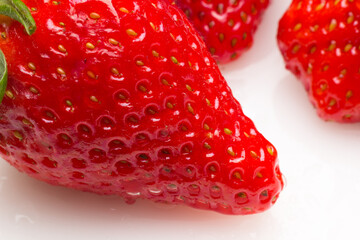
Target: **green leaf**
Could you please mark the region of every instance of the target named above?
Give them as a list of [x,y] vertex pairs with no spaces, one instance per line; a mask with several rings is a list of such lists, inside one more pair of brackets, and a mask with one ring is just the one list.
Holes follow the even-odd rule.
[[0,104],[2,100],[3,99],[7,84],[7,78],[8,74],[7,65],[5,58],[5,57],[2,51],[0,49]]
[[[28,8],[22,1],[18,0],[0,0],[0,15],[6,15],[19,22],[24,26],[26,31],[28,35],[32,35],[36,29],[36,25],[34,20]],[[4,54],[0,49],[0,104],[5,94],[7,84],[7,80],[8,74],[7,63]]]
[[28,8],[22,1],[18,0],[0,0],[0,14],[8,16],[19,22],[24,26],[27,33],[27,34],[31,35],[35,32],[36,28],[36,25],[34,20]]

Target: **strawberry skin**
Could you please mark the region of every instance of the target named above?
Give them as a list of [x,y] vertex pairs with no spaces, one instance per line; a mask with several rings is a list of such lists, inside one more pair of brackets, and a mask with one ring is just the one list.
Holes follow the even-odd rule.
[[7,59],[9,72],[8,87],[0,109],[0,150],[2,157],[19,170],[48,183],[101,194],[116,194],[131,202],[138,198],[144,198],[159,202],[183,204],[197,208],[212,210],[227,214],[247,214],[261,212],[273,205],[283,187],[282,176],[279,169],[276,149],[256,129],[252,121],[243,114],[240,104],[236,101],[205,45],[186,18],[176,7],[163,0],[143,0],[139,1],[115,0],[111,2],[64,0],[60,2],[33,0],[27,0],[26,4],[31,10],[37,26],[36,32],[31,36],[26,35],[22,26],[18,22],[3,23],[0,28],[2,35],[0,46]]
[[238,58],[243,52],[250,48],[253,43],[253,36],[261,20],[263,14],[269,4],[269,0],[210,0],[175,0],[176,4],[183,10],[203,38],[214,58],[221,63],[225,63]]
[[308,93],[310,100],[317,110],[319,116],[327,121],[348,122],[360,122],[360,36],[359,32],[360,10],[360,5],[358,1],[343,0],[339,1],[327,0],[294,0],[288,10],[280,21],[278,32],[278,44],[286,63],[286,67],[300,79],[304,85]]

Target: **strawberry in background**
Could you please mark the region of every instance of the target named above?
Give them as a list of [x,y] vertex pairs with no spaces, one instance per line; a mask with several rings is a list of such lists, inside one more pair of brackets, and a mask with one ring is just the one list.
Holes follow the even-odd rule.
[[[230,214],[250,214],[264,211],[275,203],[283,186],[282,176],[279,169],[276,149],[256,129],[252,121],[243,114],[240,104],[236,100],[202,40],[181,11],[164,0],[143,0],[85,1],[69,0],[55,1],[27,0],[26,5],[30,8],[32,17],[15,9],[28,9],[18,0],[8,6],[12,11],[6,12],[9,16],[16,11],[23,18],[18,18],[31,36],[27,35],[21,23],[8,19],[2,19],[0,45],[7,62],[2,54],[0,67],[8,71],[8,83],[0,110],[0,155],[19,170],[48,183],[101,194],[116,194],[131,202],[139,198],[185,205]],[[3,89],[6,75],[4,70],[0,84]]]
[[286,64],[286,68],[290,70],[304,85],[310,100],[317,110],[319,116],[324,120],[342,122],[348,123],[360,121],[360,2],[351,0],[294,0],[289,8],[280,21],[278,32],[278,44]]
[[252,46],[254,34],[261,20],[263,13],[269,4],[269,0],[175,0],[176,4],[182,9],[193,24],[196,29],[204,39],[204,40],[215,60],[221,63],[225,63],[237,59],[244,52]]

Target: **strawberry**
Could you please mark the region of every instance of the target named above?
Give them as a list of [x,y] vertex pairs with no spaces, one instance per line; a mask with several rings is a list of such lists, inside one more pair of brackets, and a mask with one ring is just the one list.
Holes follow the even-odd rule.
[[360,53],[359,49],[360,45],[359,23],[360,19],[360,5],[358,1],[342,0],[294,0],[289,8],[280,21],[278,32],[278,44],[286,63],[286,68],[296,75],[303,83],[312,103],[317,110],[319,116],[325,120],[341,122],[360,122]]
[[131,202],[140,197],[154,201],[183,204],[198,208],[212,210],[227,214],[248,214],[264,211],[274,204],[283,186],[282,176],[279,169],[276,149],[256,130],[252,121],[243,114],[240,104],[236,101],[205,45],[181,11],[164,0],[140,0],[88,1],[64,0],[60,2],[35,0],[26,0],[38,29],[29,37],[18,22],[7,20],[1,24],[2,37],[0,44],[8,63],[8,85],[0,110],[0,152],[4,159],[21,171],[48,183],[101,194],[116,194]]
[[261,20],[263,14],[269,4],[269,0],[197,0],[175,0],[176,4],[183,10],[199,32],[203,37],[210,51],[215,59],[221,63],[225,63],[237,58],[245,51],[250,48],[253,42],[253,36]]

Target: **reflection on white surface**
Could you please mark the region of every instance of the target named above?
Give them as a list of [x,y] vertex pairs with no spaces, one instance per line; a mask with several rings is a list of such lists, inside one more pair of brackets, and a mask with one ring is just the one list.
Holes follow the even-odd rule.
[[225,76],[233,90],[234,94],[241,103],[246,114],[253,119],[257,127],[278,149],[280,160],[280,166],[287,180],[287,185],[276,204],[271,210],[261,214],[249,216],[227,216],[186,207],[158,204],[147,201],[138,201],[130,206],[117,197],[101,196],[52,186],[39,182],[19,173],[4,161],[0,161],[0,240],[30,240],[99,239],[116,240],[120,239],[197,240],[237,240],[241,239],[292,240],[353,239],[358,236],[358,223],[360,191],[359,179],[360,159],[360,124],[350,124],[346,125],[324,122],[318,118],[308,99],[302,86],[291,74],[284,70],[282,60],[276,48],[276,23],[291,0],[274,0],[259,29],[254,47],[238,61],[222,67]]
[[23,222],[27,223],[34,224],[34,221],[28,216],[21,214],[16,214],[15,217],[15,221],[17,224],[21,223],[25,223]]

